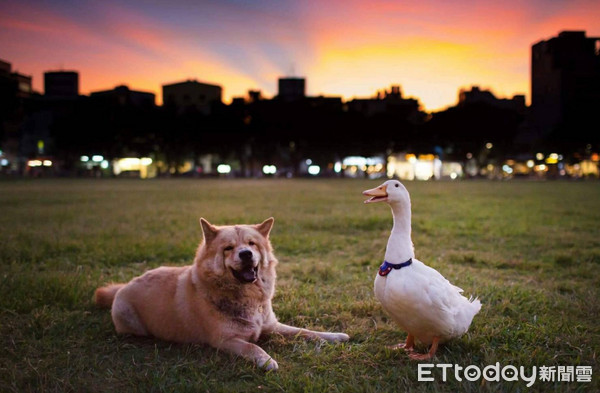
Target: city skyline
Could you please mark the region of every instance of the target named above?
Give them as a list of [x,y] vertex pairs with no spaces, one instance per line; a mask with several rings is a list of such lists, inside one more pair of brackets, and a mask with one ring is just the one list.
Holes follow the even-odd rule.
[[448,4],[440,1],[394,3],[381,1],[365,2],[272,2],[266,1],[250,3],[239,1],[194,3],[183,1],[147,4],[135,0],[124,5],[113,2],[63,2],[55,4],[34,1],[27,4],[6,0],[0,7],[0,57],[12,63],[14,70],[33,77],[34,90],[43,92],[43,75],[45,71],[65,69],[80,72],[80,94],[110,89],[123,83],[133,89],[155,93],[158,105],[162,103],[161,85],[189,79],[222,85],[224,102],[246,94],[249,89],[260,89],[267,97],[277,94],[277,78],[284,76],[305,77],[307,95],[341,96],[345,100],[370,96],[392,84],[402,85],[403,96],[417,98],[427,111],[440,110],[456,104],[459,90],[474,85],[491,90],[498,98],[508,98],[522,93],[530,104],[530,53],[532,44],[551,37],[564,30],[585,30],[588,36],[600,36],[600,3],[588,1],[560,2],[535,1],[524,4],[511,0],[500,5],[487,1]]

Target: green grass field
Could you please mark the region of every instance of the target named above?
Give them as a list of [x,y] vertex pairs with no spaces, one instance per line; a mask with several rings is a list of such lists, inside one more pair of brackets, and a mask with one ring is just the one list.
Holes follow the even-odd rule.
[[[537,382],[528,390],[523,382],[456,381],[452,371],[443,383],[441,369],[432,370],[433,382],[418,382],[417,364],[403,353],[385,348],[405,339],[405,334],[395,327],[373,296],[372,286],[391,228],[392,215],[386,204],[364,205],[361,191],[379,185],[379,181],[351,180],[49,180],[0,182],[0,392],[157,391],[264,392],[521,391],[600,391],[600,371],[597,358],[600,347],[600,182],[407,182],[413,205],[413,237],[417,258],[435,268],[470,295],[478,295],[484,305],[467,334],[440,349],[434,363],[484,367],[493,364],[523,366],[529,376],[532,366],[592,366],[592,382]],[[282,322],[315,329],[345,331],[352,337],[349,343],[333,345],[297,338],[267,337],[259,344],[279,362],[280,371],[267,374],[246,361],[201,345],[178,345],[145,338],[116,336],[108,310],[96,310],[91,300],[95,288],[108,281],[124,281],[160,265],[190,265],[201,234],[198,217],[203,216],[214,224],[257,223],[272,215],[276,220],[271,237],[279,263],[274,310]]]

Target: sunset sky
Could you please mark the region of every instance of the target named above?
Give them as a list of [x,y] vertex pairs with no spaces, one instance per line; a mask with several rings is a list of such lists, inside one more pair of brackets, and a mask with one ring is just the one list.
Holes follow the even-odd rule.
[[33,76],[34,89],[43,93],[43,72],[50,70],[77,70],[80,75],[80,92],[84,94],[125,84],[132,89],[155,92],[158,104],[162,102],[161,85],[191,79],[222,85],[226,103],[234,96],[244,96],[248,89],[260,89],[267,98],[276,94],[278,76],[301,76],[307,78],[307,95],[337,95],[347,99],[370,96],[392,84],[401,84],[404,96],[417,98],[429,112],[456,104],[459,89],[475,85],[492,90],[499,98],[509,98],[516,94],[525,94],[529,103],[530,51],[533,43],[556,36],[561,30],[586,30],[587,36],[600,37],[600,1],[566,0],[445,1],[441,0],[401,1],[315,1],[274,0],[270,1],[195,1],[187,0],[159,1],[4,1],[0,3],[0,59],[12,63],[14,71]]

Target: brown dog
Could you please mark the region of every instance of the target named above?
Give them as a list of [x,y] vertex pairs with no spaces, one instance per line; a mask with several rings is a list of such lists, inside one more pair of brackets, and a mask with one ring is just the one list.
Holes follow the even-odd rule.
[[214,226],[200,218],[204,239],[199,247],[193,264],[185,267],[162,267],[149,271],[126,284],[112,284],[96,289],[95,301],[100,307],[112,307],[111,314],[117,333],[156,337],[164,340],[185,343],[205,343],[251,360],[268,371],[278,369],[277,362],[261,348],[253,343],[263,334],[278,333],[287,336],[301,336],[335,342],[348,340],[349,336],[343,333],[318,332],[290,326],[278,322],[272,308],[271,300],[273,296],[276,276],[275,267],[278,262],[273,254],[268,237],[274,221],[272,217],[257,225]]

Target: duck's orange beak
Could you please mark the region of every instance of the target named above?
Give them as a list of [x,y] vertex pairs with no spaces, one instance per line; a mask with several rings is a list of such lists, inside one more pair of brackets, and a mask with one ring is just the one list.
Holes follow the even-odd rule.
[[381,185],[381,186],[371,189],[363,191],[363,195],[372,197],[369,199],[364,201],[364,203],[369,203],[382,202],[387,201],[388,194],[387,193],[387,186],[385,185]]

